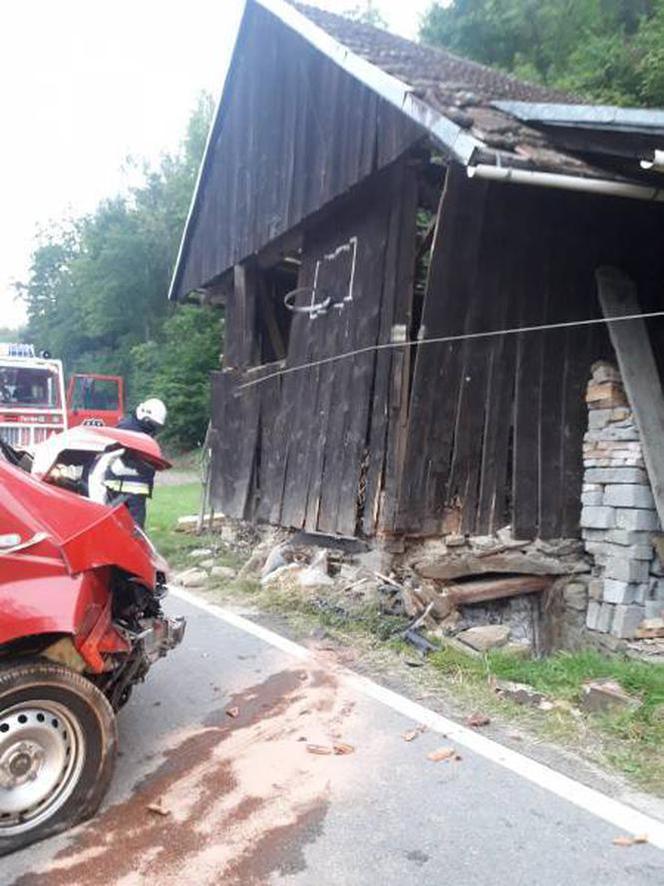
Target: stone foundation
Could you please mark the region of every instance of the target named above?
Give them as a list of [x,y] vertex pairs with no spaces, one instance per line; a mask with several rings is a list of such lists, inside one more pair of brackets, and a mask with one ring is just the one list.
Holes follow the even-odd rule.
[[610,364],[599,363],[594,366],[587,393],[588,412],[588,430],[584,439],[584,476],[581,523],[585,549],[594,558],[593,576],[589,586],[590,597],[586,618],[586,626],[590,632],[625,639],[634,639],[644,620],[660,618],[664,610],[664,572],[653,545],[661,528],[646,471],[639,432],[624,391],[618,370]]

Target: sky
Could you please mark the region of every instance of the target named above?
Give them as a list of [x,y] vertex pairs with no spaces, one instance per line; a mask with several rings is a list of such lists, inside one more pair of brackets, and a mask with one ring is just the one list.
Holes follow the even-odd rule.
[[[177,147],[197,97],[203,89],[218,96],[245,0],[99,0],[24,0],[3,3],[0,37],[0,119],[3,123],[0,144],[0,326],[18,327],[24,318],[22,307],[15,297],[12,282],[26,280],[35,237],[64,218],[90,212],[101,199],[118,193],[132,183],[125,160],[130,156],[152,160]],[[414,38],[420,17],[431,0],[373,0],[392,32]],[[361,0],[315,0],[314,4],[340,13],[359,4]]]

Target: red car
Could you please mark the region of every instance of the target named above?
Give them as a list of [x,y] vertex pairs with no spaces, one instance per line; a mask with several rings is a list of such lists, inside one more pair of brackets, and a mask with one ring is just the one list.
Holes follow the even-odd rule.
[[166,591],[166,566],[146,536],[137,528],[124,504],[111,509],[27,474],[11,449],[3,444],[0,456],[0,855],[70,827],[95,813],[113,774],[117,741],[115,713],[127,700],[134,684],[143,680],[150,666],[182,640],[185,621],[164,616],[160,603]]

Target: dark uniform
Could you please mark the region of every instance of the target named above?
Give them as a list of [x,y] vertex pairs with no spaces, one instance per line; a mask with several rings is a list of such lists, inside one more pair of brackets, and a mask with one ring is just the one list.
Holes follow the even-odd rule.
[[[134,520],[140,527],[144,529],[146,518],[146,507],[147,499],[151,497],[154,483],[155,470],[139,457],[126,453],[121,459],[114,462],[106,473],[105,486],[110,492],[114,500],[123,499]],[[152,437],[156,436],[157,427],[147,422],[142,422],[133,414],[122,418],[116,427],[120,429],[147,434]]]

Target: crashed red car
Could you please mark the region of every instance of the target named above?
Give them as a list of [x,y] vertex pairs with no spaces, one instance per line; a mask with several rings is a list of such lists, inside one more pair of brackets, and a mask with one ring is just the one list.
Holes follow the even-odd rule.
[[166,565],[122,504],[112,508],[41,481],[0,455],[0,855],[65,829],[95,813],[112,777],[117,745],[116,711],[126,702],[134,685],[143,679],[152,664],[182,640],[185,621],[165,617],[160,606],[166,590]]

